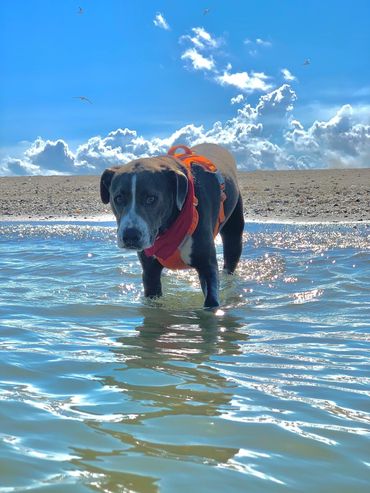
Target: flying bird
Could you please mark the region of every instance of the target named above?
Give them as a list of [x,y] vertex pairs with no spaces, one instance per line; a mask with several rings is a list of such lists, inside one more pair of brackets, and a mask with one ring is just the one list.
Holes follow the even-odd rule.
[[303,64],[305,66],[309,65],[310,63],[311,65],[311,60],[312,59],[309,58],[305,59],[305,60]]
[[78,14],[83,14],[84,13],[84,9],[81,7],[79,7]]
[[79,99],[82,101],[85,101],[91,104],[93,104],[92,101],[85,96],[74,96],[74,98]]

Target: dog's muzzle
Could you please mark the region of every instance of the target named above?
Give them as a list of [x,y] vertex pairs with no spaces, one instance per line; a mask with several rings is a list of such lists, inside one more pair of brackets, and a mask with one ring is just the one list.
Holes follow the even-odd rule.
[[136,250],[142,250],[144,246],[143,243],[143,237],[142,233],[139,229],[132,227],[122,230],[122,236],[118,238],[118,242],[120,247]]

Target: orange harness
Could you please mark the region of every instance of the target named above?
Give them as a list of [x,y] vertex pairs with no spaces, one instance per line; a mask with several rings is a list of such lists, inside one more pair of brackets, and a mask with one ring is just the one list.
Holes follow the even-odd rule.
[[[171,233],[171,227],[165,232],[157,238],[153,246],[145,250],[146,255],[150,256],[154,255],[163,266],[170,269],[185,269],[190,267],[185,263],[181,257],[181,247],[187,238],[191,237],[196,229],[199,221],[199,215],[197,209],[198,201],[194,191],[194,179],[191,170],[192,163],[202,166],[205,170],[213,173],[217,173],[220,183],[220,191],[221,189],[219,215],[213,232],[214,238],[218,233],[220,228],[225,219],[224,208],[224,202],[226,198],[224,182],[220,179],[220,175],[215,165],[205,157],[194,153],[191,149],[183,145],[178,145],[170,148],[168,155],[180,161],[182,165],[186,168],[188,180],[188,194],[186,200],[191,202],[188,206],[183,208],[177,220],[178,223],[185,220],[190,224],[184,234],[174,244],[170,237]],[[167,240],[169,241],[170,251],[167,255],[158,255],[160,248],[160,244],[164,244],[168,247]],[[182,149],[186,152],[179,154],[175,153],[178,149]],[[186,217],[181,216],[184,213]]]

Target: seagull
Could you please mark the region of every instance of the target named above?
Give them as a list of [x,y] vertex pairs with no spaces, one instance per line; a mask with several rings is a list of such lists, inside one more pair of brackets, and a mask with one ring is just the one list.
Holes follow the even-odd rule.
[[91,104],[93,104],[92,101],[85,96],[75,96],[73,97],[82,100],[80,101],[85,101]]
[[209,14],[210,10],[211,9],[207,8],[203,10],[203,15],[205,15]]
[[79,14],[83,14],[84,13],[84,9],[81,7],[79,7],[78,15]]
[[303,64],[305,66],[309,65],[311,63],[311,59],[309,58],[305,59],[305,60]]

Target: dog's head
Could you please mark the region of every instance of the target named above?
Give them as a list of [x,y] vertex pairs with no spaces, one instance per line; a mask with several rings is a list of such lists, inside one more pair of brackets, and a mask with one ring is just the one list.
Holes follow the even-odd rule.
[[110,202],[112,209],[117,221],[117,242],[119,247],[132,249],[140,251],[152,246],[157,236],[166,230],[181,210],[186,199],[188,187],[188,178],[174,159],[163,157],[159,158],[147,158],[133,161],[121,167],[114,167],[106,169],[101,176],[100,189],[102,202],[106,204]]

